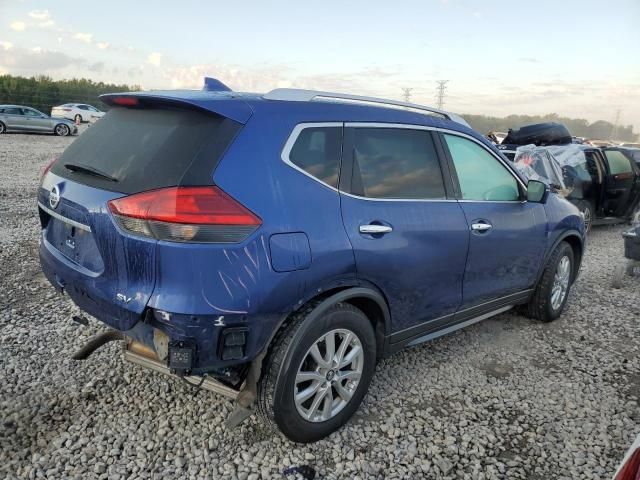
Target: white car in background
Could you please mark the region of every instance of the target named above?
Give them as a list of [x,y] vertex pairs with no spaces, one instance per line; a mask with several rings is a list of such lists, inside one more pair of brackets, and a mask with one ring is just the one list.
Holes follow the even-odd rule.
[[69,119],[74,121],[77,123],[90,122],[94,122],[101,118],[105,113],[90,105],[86,104],[72,103],[57,106],[52,108],[51,115],[53,117],[59,117]]

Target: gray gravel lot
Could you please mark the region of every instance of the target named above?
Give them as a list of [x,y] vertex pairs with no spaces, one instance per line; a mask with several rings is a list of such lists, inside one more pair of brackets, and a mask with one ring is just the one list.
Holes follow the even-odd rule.
[[510,312],[425,345],[402,352],[380,363],[369,393],[356,416],[343,430],[313,445],[293,445],[252,418],[231,432],[222,425],[232,403],[205,391],[195,396],[185,385],[122,362],[117,345],[106,346],[85,362],[70,361],[70,355],[103,326],[93,319],[89,327],[80,327],[69,320],[77,310],[67,298],[57,296],[41,275],[37,258],[39,227],[34,197],[42,167],[73,140],[65,137],[0,135],[0,436],[0,478],[281,478],[286,466],[308,464],[317,470],[319,478],[608,479],[640,429],[638,402],[640,388],[640,279],[626,276],[621,290],[610,289],[615,264],[622,261],[621,227],[594,229],[580,278],[573,288],[565,314],[553,324],[538,323]]

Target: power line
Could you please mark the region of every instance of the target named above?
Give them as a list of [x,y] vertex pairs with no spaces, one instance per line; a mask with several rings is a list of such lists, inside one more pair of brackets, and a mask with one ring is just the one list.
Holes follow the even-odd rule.
[[410,103],[411,93],[413,89],[414,88],[408,88],[404,87],[406,88],[402,88],[403,92],[403,96],[404,100],[406,103]]
[[437,95],[436,93],[437,107],[439,109],[443,109],[444,103],[445,94],[446,88],[446,84],[450,81],[448,80],[439,80],[435,83],[437,83]]

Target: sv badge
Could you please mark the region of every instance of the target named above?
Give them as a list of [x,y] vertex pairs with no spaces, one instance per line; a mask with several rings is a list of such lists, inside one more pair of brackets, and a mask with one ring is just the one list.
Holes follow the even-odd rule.
[[132,297],[127,297],[125,294],[121,293],[117,293],[116,295],[116,299],[126,304],[128,304],[132,299]]

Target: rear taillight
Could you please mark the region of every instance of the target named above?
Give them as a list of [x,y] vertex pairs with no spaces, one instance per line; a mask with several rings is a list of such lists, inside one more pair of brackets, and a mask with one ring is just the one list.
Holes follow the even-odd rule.
[[59,157],[54,157],[43,169],[41,175],[41,180],[40,178],[41,184],[44,177],[49,171],[52,167],[54,163],[57,159]]
[[620,469],[614,479],[615,480],[637,480],[640,476],[640,448],[637,448],[627,459],[623,466]]
[[218,243],[235,243],[243,240],[261,224],[261,219],[216,186],[203,186],[201,187],[172,187],[144,192],[109,201],[108,206],[121,228],[132,233],[162,240],[185,242]]

